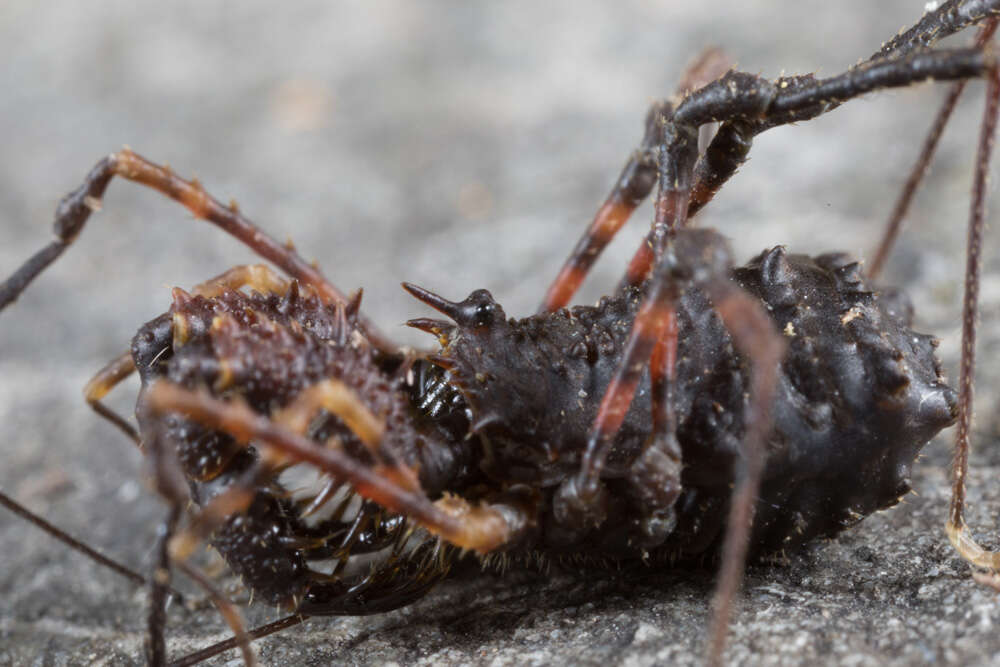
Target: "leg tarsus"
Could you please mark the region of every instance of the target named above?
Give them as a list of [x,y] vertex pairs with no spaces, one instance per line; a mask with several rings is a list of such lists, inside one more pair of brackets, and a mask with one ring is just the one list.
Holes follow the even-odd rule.
[[84,389],[85,400],[95,412],[113,424],[141,448],[141,437],[135,428],[128,420],[104,405],[101,401],[111,390],[135,371],[135,366],[131,352],[125,352],[111,361],[88,381]]
[[[189,667],[203,662],[208,659],[239,646],[239,640],[235,637],[228,639],[188,655],[172,663],[170,667]],[[297,625],[308,619],[308,615],[296,613],[253,629],[246,633],[247,637],[252,641]]]

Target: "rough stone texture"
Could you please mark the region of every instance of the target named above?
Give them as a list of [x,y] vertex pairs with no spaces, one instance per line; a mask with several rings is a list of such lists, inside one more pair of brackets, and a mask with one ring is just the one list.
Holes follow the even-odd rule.
[[[922,2],[734,2],[708,13],[693,3],[591,3],[416,6],[408,2],[302,3],[278,10],[265,3],[38,3],[8,0],[0,8],[0,212],[0,274],[6,274],[47,239],[52,209],[99,156],[123,143],[188,175],[197,174],[219,198],[236,197],[246,212],[279,238],[290,237],[345,290],[365,286],[365,310],[395,336],[420,341],[397,323],[426,313],[397,287],[404,278],[456,298],[486,286],[511,314],[529,313],[635,144],[648,100],[669,91],[685,63],[707,44],[723,44],[743,69],[768,75],[816,70],[829,76],[865,56],[922,10]],[[146,568],[161,506],[142,483],[141,461],[125,440],[84,408],[79,391],[89,375],[123,348],[138,324],[165,309],[168,285],[189,285],[251,256],[221,233],[202,227],[174,205],[135,186],[117,183],[76,247],[0,319],[0,484],[32,508],[137,568]],[[973,584],[941,532],[946,498],[947,437],[929,446],[907,503],[780,565],[751,567],[728,657],[745,664],[1000,664],[1000,604],[995,593]],[[318,620],[257,645],[266,664],[660,664],[697,662],[705,632],[711,580],[706,572],[577,573],[478,575],[473,567],[409,609],[370,618]],[[731,236],[741,259],[778,242],[803,251],[842,249],[865,254],[871,247],[943,91],[926,86],[855,101],[825,118],[760,136],[749,163],[700,219]],[[145,595],[4,513],[0,517],[0,664],[130,664],[141,661]],[[974,83],[945,142],[888,277],[911,288],[922,329],[941,335],[944,363],[955,377],[964,225],[982,86]],[[994,548],[1000,501],[998,440],[1000,257],[987,253],[971,519]],[[171,615],[170,653],[177,657],[227,634],[213,611]],[[615,282],[650,217],[647,206],[599,265],[580,300],[590,301]],[[116,394],[117,405],[128,411],[128,389]],[[268,610],[254,610],[253,622],[269,619]]]

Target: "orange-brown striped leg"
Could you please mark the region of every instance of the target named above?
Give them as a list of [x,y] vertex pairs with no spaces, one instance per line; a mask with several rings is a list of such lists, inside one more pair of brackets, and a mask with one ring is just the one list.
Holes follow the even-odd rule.
[[340,418],[355,434],[378,461],[385,460],[379,447],[384,433],[384,423],[376,418],[352,390],[340,380],[331,378],[319,382],[301,391],[290,404],[273,415],[276,422],[300,434],[304,434],[318,411],[322,409]]
[[110,362],[89,380],[84,389],[85,400],[95,412],[118,428],[138,446],[141,447],[141,439],[137,430],[128,420],[103,404],[101,400],[118,384],[134,372],[135,366],[130,352],[125,352],[120,355]]
[[539,309],[539,313],[552,312],[566,306],[576,292],[598,257],[625,223],[633,212],[651,192],[656,180],[656,163],[653,147],[657,144],[662,119],[672,111],[669,102],[655,102],[646,115],[645,132],[641,145],[628,160],[611,192],[597,212],[593,220],[570,254],[557,276],[549,288]]
[[[689,234],[680,245],[668,248],[675,231],[686,219],[691,183],[691,172],[697,153],[697,129],[670,126],[670,134],[660,148],[659,185],[652,233],[654,252],[659,258],[656,278],[651,283],[634,322],[619,365],[603,396],[582,457],[579,474],[565,480],[556,495],[553,508],[557,517],[572,528],[583,529],[589,524],[600,523],[601,496],[605,493],[600,478],[606,459],[631,403],[644,368],[648,364],[654,347],[663,337],[674,315],[674,307],[683,287],[682,283],[705,272],[690,265],[712,255],[700,248],[702,240]],[[716,243],[714,234],[708,243]]]
[[[376,459],[376,472],[395,481],[408,490],[419,491],[420,487],[416,472],[389,456],[384,456],[380,447],[385,425],[374,416],[351,389],[338,379],[326,379],[302,390],[289,405],[272,415],[273,422],[303,436],[318,412],[324,410],[338,417],[353,431]],[[226,490],[213,498],[174,539],[171,545],[171,556],[178,561],[186,560],[197,546],[230,517],[246,510],[254,500],[258,486],[274,476],[279,470],[294,462],[277,450],[265,449],[259,461]]]
[[[918,188],[928,169],[929,165],[943,132],[966,85],[967,80],[962,80],[950,86],[946,97],[940,108],[922,147],[920,155],[914,165],[886,224],[882,238],[878,245],[867,271],[869,278],[873,281],[878,278],[899,235],[903,222]],[[992,20],[983,25],[976,39],[976,45],[981,47],[991,40],[997,28],[998,21]]]
[[[90,172],[81,186],[63,198],[57,209],[54,230],[56,239],[27,261],[6,281],[0,285],[0,312],[17,298],[32,281],[64,252],[78,236],[93,211],[100,209],[102,197],[112,178],[117,176],[148,186],[181,203],[197,218],[210,222],[237,238],[262,257],[272,262],[290,276],[313,288],[322,298],[331,303],[345,303],[346,298],[315,266],[305,261],[290,244],[281,244],[241,214],[235,204],[224,205],[209,195],[197,180],[188,181],[175,175],[169,168],[155,164],[126,148],[102,159]],[[386,352],[395,352],[398,348],[367,320],[362,319],[359,326],[375,347]]]
[[459,547],[483,553],[492,551],[517,538],[519,530],[527,523],[522,517],[512,516],[509,507],[475,506],[447,497],[433,503],[420,491],[409,490],[390,478],[339,451],[318,446],[315,442],[268,418],[255,413],[246,405],[233,401],[222,401],[203,391],[195,391],[161,380],[147,390],[146,405],[155,412],[175,412],[215,430],[224,431],[240,442],[253,441],[258,448],[277,450],[276,456],[299,463],[308,463],[323,471],[347,481],[360,496],[377,503],[388,510],[405,515],[432,533]]
[[978,299],[982,258],[982,239],[985,220],[985,199],[990,160],[995,139],[998,109],[1000,109],[1000,70],[994,70],[988,78],[987,101],[977,153],[968,235],[959,388],[959,413],[952,472],[952,496],[946,529],[952,545],[967,562],[984,571],[976,579],[1000,590],[1000,552],[986,550],[975,541],[965,521],[964,514],[973,402],[976,333],[978,310]]
[[[539,312],[552,312],[567,305],[583,281],[596,260],[634,211],[651,192],[656,180],[656,163],[655,148],[660,140],[660,127],[673,110],[673,102],[661,101],[653,104],[647,113],[644,136],[639,146],[626,163],[615,185],[586,231],[576,245],[548,290]],[[708,49],[687,67],[673,98],[677,99],[721,76],[731,65],[720,49]]]
[[[753,138],[761,130],[740,120],[723,122],[704,154],[700,156],[695,164],[693,182],[688,205],[688,214],[683,224],[687,225],[700,210],[711,201],[722,186],[745,161],[751,147]],[[646,242],[640,245],[629,262],[624,276],[619,286],[639,286],[650,274],[653,267],[655,256],[651,231],[646,238]]]
[[678,333],[677,314],[675,308],[670,308],[663,332],[654,346],[650,362],[652,406],[653,414],[653,429],[655,434],[666,433],[673,433],[676,428],[676,415],[673,403],[673,396],[676,378],[676,364],[678,341]]
[[771,429],[771,407],[777,386],[779,365],[784,355],[785,343],[760,301],[726,279],[715,282],[706,290],[737,347],[752,366],[750,394],[744,438],[742,444],[742,465],[736,477],[738,481],[732,496],[722,552],[722,561],[713,598],[714,613],[709,637],[707,662],[711,665],[720,665],[727,634],[732,605],[741,583],[753,520],[753,511],[759,491],[766,455],[766,441]]

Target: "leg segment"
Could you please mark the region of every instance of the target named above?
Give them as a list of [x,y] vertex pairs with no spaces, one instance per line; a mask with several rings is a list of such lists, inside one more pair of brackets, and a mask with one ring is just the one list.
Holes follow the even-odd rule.
[[[959,81],[951,86],[926,138],[920,154],[910,173],[906,183],[895,204],[868,270],[868,277],[874,281],[878,278],[899,235],[903,220],[907,213],[918,188],[927,170],[941,136],[968,81]],[[983,47],[992,39],[998,24],[996,19],[987,22],[980,31],[976,41],[977,46]]]
[[[219,654],[240,646],[238,638],[233,637],[186,656],[172,663],[170,667],[191,667]],[[245,633],[250,641],[261,638],[299,624],[306,620],[308,616],[296,613],[285,617],[273,622],[255,628]]]
[[714,612],[708,647],[708,664],[720,665],[728,628],[731,608],[740,586],[753,520],[753,511],[759,491],[766,455],[766,443],[771,427],[771,406],[777,386],[779,368],[786,345],[759,301],[726,280],[717,282],[708,289],[709,295],[738,348],[752,364],[751,386],[745,437],[742,442],[742,464],[737,486],[732,495],[723,548],[721,565],[713,601]]
[[[101,198],[113,177],[118,176],[146,185],[181,203],[197,218],[210,222],[237,238],[261,256],[275,264],[290,276],[315,289],[322,298],[331,303],[345,303],[347,298],[323,276],[319,270],[299,256],[290,245],[281,244],[261,230],[238,211],[235,202],[226,207],[209,195],[196,180],[188,181],[177,176],[168,168],[156,165],[126,148],[103,159],[93,168],[81,186],[63,199],[57,209],[54,227],[56,239],[30,259],[0,286],[0,311],[16,300],[32,281],[70,246],[82,230],[91,213],[100,208]],[[397,348],[367,320],[361,320],[360,327],[375,347],[386,352],[394,352]]]
[[[695,121],[722,120],[719,131],[696,166],[689,212],[691,217],[713,198],[715,194],[745,161],[755,136],[768,129],[785,124],[809,119],[832,110],[848,99],[879,88],[903,86],[929,79],[964,79],[981,76],[992,67],[993,57],[987,57],[985,66],[978,66],[972,53],[983,49],[970,49],[965,53],[942,51],[938,52],[918,51],[963,28],[1000,15],[1000,0],[952,0],[924,16],[914,27],[889,42],[869,59],[840,76],[818,81],[811,75],[778,78],[773,84],[758,78],[757,86],[772,87],[777,93],[773,103],[756,114],[730,114],[725,118],[711,118]],[[642,245],[632,258],[622,284],[637,285],[648,277],[655,255],[647,245]],[[755,95],[754,85],[736,94]],[[691,98],[705,97],[704,91],[697,91]],[[690,107],[706,106],[703,98]],[[938,70],[935,74],[927,74],[926,68]],[[980,47],[989,39],[981,35]]]
[[730,66],[722,52],[716,49],[709,49],[687,68],[672,101],[655,102],[647,112],[644,136],[639,146],[627,162],[618,180],[585,233],[580,239],[549,289],[538,312],[551,312],[567,305],[600,254],[654,187],[656,176],[655,148],[660,141],[660,132],[663,122],[671,113],[676,101],[722,75]]
[[987,102],[977,154],[968,237],[963,316],[962,347],[959,387],[959,413],[952,474],[952,496],[946,530],[953,545],[962,557],[975,567],[986,570],[989,574],[977,578],[1000,590],[1000,552],[986,550],[977,544],[970,532],[964,518],[965,487],[968,464],[972,415],[976,332],[982,249],[982,237],[985,219],[986,180],[995,137],[998,110],[1000,106],[1000,72],[994,71],[988,80]]
[[198,569],[186,562],[181,561],[176,564],[185,574],[205,590],[209,595],[234,634],[234,638],[240,649],[245,667],[254,667],[258,664],[253,650],[250,645],[250,639],[238,609],[230,600],[215,587],[208,577]]
[[259,264],[255,265],[242,265],[234,267],[215,277],[197,285],[192,290],[192,294],[209,298],[216,297],[228,290],[236,290],[246,286],[263,294],[273,293],[279,295],[285,295],[290,287],[290,282],[276,273],[268,265]]
[[141,448],[141,439],[138,432],[128,420],[104,405],[101,401],[115,386],[128,377],[135,371],[135,367],[131,352],[125,352],[110,362],[95,375],[85,386],[84,395],[89,406],[99,415],[109,421]]
[[[384,425],[342,381],[328,378],[302,391],[292,403],[273,415],[274,423],[302,436],[307,432],[310,424],[321,409],[340,418],[359,438],[373,455],[376,461],[375,471],[410,492],[419,493],[420,487],[416,472],[397,461],[390,455],[384,455],[381,446]],[[177,535],[171,546],[171,556],[177,561],[185,561],[197,545],[234,514],[246,511],[255,498],[259,486],[265,483],[284,467],[297,461],[277,449],[264,449],[258,462],[243,474],[240,479],[205,505],[187,528]],[[324,449],[341,451],[335,442]]]
[[167,660],[165,636],[166,620],[166,590],[170,580],[170,563],[167,546],[180,516],[180,509],[176,506],[171,506],[167,518],[161,526],[156,548],[157,563],[152,572],[149,580],[150,592],[149,612],[147,619],[148,636],[147,661],[152,667],[165,667]]
[[[49,534],[59,541],[84,555],[96,563],[121,575],[135,584],[142,585],[147,582],[147,578],[128,567],[106,556],[83,543],[23,506],[8,495],[0,491],[0,504],[6,508]],[[182,594],[171,588],[167,592],[178,600],[183,600]]]
[[263,448],[275,450],[285,460],[312,464],[318,469],[347,481],[359,495],[393,512],[405,515],[432,533],[459,547],[487,553],[515,540],[531,523],[516,507],[484,505],[473,507],[462,501],[447,497],[433,503],[420,491],[411,491],[390,478],[337,450],[320,447],[313,441],[238,403],[221,401],[204,392],[191,391],[164,381],[160,381],[147,390],[147,406],[155,412],[175,412],[215,430],[222,430],[242,442],[253,440]]

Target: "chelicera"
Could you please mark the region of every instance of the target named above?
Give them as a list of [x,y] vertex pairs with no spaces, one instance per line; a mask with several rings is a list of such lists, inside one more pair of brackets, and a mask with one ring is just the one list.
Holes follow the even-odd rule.
[[[951,2],[930,13],[864,63],[828,80],[799,75],[771,81],[732,70],[713,52],[694,64],[673,99],[652,105],[642,142],[534,316],[512,321],[484,289],[456,302],[411,284],[405,289],[449,319],[418,318],[408,323],[437,337],[440,350],[417,354],[397,346],[362,316],[360,297],[347,298],[291,248],[273,241],[236,210],[216,201],[199,186],[125,149],[104,159],[59,206],[55,240],[0,286],[0,308],[7,306],[74,241],[115,175],[153,187],[245,242],[288,276],[262,266],[238,267],[189,291],[176,290],[169,311],[141,327],[129,352],[112,361],[86,389],[90,404],[132,438],[152,463],[156,487],[170,507],[152,587],[150,660],[165,662],[163,607],[170,567],[183,568],[227,610],[226,600],[186,560],[194,544],[208,540],[259,598],[301,615],[376,613],[410,603],[439,580],[462,549],[480,553],[595,553],[612,559],[666,561],[718,554],[722,564],[710,657],[717,661],[745,555],[793,548],[816,536],[834,534],[906,494],[909,467],[926,440],[959,420],[955,490],[949,531],[958,551],[996,585],[997,557],[974,544],[962,519],[973,366],[975,306],[985,178],[999,97],[995,58],[986,48],[999,2]],[[989,80],[973,207],[962,371],[957,394],[941,378],[932,338],[912,332],[905,298],[870,284],[884,261],[881,250],[868,272],[845,255],[799,256],[775,247],[736,269],[720,234],[687,224],[743,162],[757,133],[814,117],[869,91],[933,79],[963,81],[979,76]],[[654,225],[614,293],[594,307],[565,308],[595,258],[637,205],[657,188]],[[135,370],[142,380],[135,427],[100,402],[111,388]],[[325,473],[323,487],[306,498],[292,498],[278,476],[296,463]],[[948,33],[985,21],[979,47],[931,51],[930,43]],[[699,129],[720,123],[704,154],[696,148]],[[230,610],[227,615],[250,663],[245,629]],[[371,554],[373,568],[352,574],[352,561]]]

